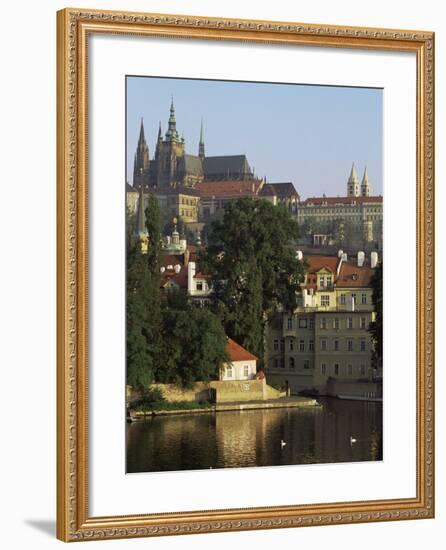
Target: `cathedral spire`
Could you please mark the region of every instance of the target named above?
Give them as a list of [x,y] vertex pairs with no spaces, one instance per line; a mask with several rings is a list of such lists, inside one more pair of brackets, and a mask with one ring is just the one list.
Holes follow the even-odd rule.
[[162,139],[162,134],[161,121],[159,121],[159,126],[158,137],[158,141],[159,143]]
[[205,149],[203,133],[203,120],[201,120],[200,135],[199,147],[199,151],[198,156],[203,160],[205,156]]
[[141,116],[140,131],[134,159],[133,186],[137,188],[144,183],[148,184],[149,166],[149,150],[145,138],[143,119]]
[[145,143],[144,127],[143,122],[143,117],[141,117],[140,132],[138,141],[138,145]]

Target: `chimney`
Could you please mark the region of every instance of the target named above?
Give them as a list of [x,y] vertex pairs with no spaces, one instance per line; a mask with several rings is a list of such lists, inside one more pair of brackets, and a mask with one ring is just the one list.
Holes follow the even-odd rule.
[[362,267],[364,265],[365,257],[365,253],[362,251],[358,251],[357,256],[357,265],[358,267]]
[[301,250],[297,250],[296,252],[296,256],[297,260],[301,261],[303,258],[303,252]]
[[374,252],[371,252],[371,267],[372,269],[376,268],[376,267],[378,263],[378,254],[376,251],[372,251]]
[[189,295],[193,294],[193,279],[196,273],[196,263],[194,262],[189,262],[188,265],[188,293]]
[[348,260],[348,258],[347,253],[345,253],[343,252],[341,257],[342,261],[347,262]]
[[343,250],[341,249],[339,250],[338,251],[338,258],[342,258],[343,254]]

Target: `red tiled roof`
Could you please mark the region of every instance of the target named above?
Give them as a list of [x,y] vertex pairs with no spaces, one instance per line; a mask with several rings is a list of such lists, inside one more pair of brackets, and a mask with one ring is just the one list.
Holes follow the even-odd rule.
[[194,278],[209,279],[210,277],[210,275],[201,272],[197,272],[194,276]]
[[262,180],[234,180],[230,180],[228,181],[223,181],[201,182],[196,184],[196,189],[198,189],[202,198],[230,198],[248,196],[256,196],[262,185]]
[[184,264],[184,255],[182,254],[162,254],[160,257],[160,266],[168,267],[166,266],[171,265],[180,264],[182,267]]
[[362,288],[371,287],[371,282],[374,271],[369,265],[363,265],[362,267],[358,267],[356,263],[342,262],[339,275],[337,278],[336,283],[337,287],[346,288],[352,287],[357,288]]
[[340,259],[336,256],[329,256],[307,255],[303,258],[308,261],[309,266],[306,272],[306,282],[304,288],[317,290],[317,272],[325,267],[333,273],[333,283],[339,288],[362,288],[371,287],[371,282],[374,272],[370,265],[366,263],[360,268],[356,262],[347,262],[343,261],[338,276],[336,276],[338,266]]
[[337,256],[320,256],[316,255],[312,256],[311,255],[305,256],[304,254],[304,260],[308,261],[309,266],[307,270],[307,274],[314,274],[321,269],[325,268],[335,273],[337,268],[338,262],[339,261]]
[[239,344],[230,338],[229,337],[226,346],[226,350],[232,362],[233,361],[257,360],[257,357],[251,353]]
[[183,268],[178,274],[173,270],[168,270],[161,274],[161,279],[160,286],[163,287],[170,282],[175,283],[178,287],[183,289],[187,289],[188,278],[187,269]]
[[382,203],[384,197],[380,196],[361,196],[357,197],[314,197],[308,198],[301,203],[305,206],[309,206],[313,205],[317,206],[326,205],[335,205],[340,204],[347,205],[369,203]]

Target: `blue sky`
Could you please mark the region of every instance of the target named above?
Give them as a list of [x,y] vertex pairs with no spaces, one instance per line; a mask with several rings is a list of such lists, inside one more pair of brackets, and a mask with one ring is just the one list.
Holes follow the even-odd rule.
[[139,133],[140,121],[142,116],[151,159],[153,155],[160,121],[164,133],[167,127],[171,97],[173,94],[178,131],[185,136],[187,154],[198,154],[200,123],[203,118],[206,156],[245,154],[258,176],[266,176],[268,182],[292,181],[302,198],[321,195],[342,196],[346,194],[346,182],[354,161],[360,180],[366,164],[373,194],[382,194],[382,125],[383,95],[380,89],[261,83],[139,77],[127,77],[127,180],[132,183],[133,158]]

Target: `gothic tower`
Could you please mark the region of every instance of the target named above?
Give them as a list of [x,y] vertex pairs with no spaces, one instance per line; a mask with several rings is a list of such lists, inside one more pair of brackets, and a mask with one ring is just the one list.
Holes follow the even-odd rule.
[[365,167],[365,168],[361,184],[361,195],[364,196],[370,196],[371,189],[370,185],[367,171],[367,167]]
[[199,146],[199,150],[198,155],[201,160],[204,160],[205,156],[205,148],[203,134],[203,121],[201,121],[200,136]]
[[164,140],[158,143],[159,148],[158,177],[158,183],[159,187],[175,187],[179,182],[179,177],[178,170],[179,160],[183,158],[185,153],[185,143],[184,138],[180,138],[176,126],[176,122],[174,104],[172,99],[170,109],[170,114],[168,122],[168,128]]
[[144,132],[143,119],[141,119],[140,133],[134,159],[133,186],[136,188],[143,186],[147,187],[149,180],[149,150],[145,138]]
[[350,197],[358,197],[360,194],[360,189],[359,180],[356,171],[354,163],[353,162],[351,171],[347,184],[347,195]]

